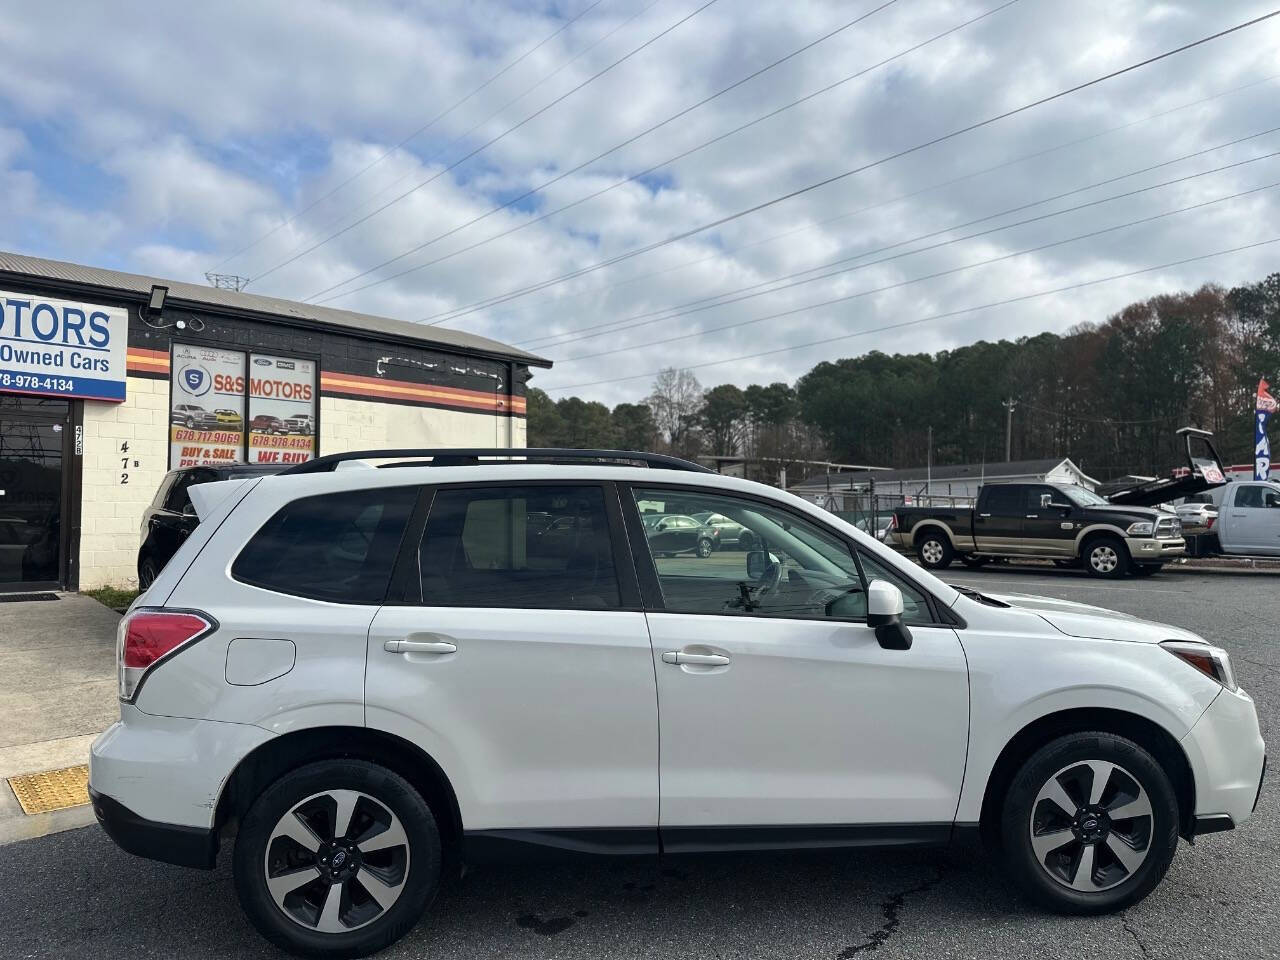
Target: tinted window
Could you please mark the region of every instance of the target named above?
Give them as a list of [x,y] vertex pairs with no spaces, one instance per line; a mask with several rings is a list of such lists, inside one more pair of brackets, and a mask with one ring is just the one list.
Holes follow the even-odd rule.
[[383,602],[406,522],[418,492],[410,486],[334,493],[300,499],[285,506],[260,529],[241,552],[232,567],[232,576],[244,582],[281,593],[343,603],[374,604]]
[[989,488],[983,504],[984,511],[1000,515],[1013,515],[1019,513],[1023,508],[1023,488],[1011,486],[994,486]]
[[599,610],[620,608],[621,599],[602,487],[585,486],[515,486],[472,488],[442,488],[435,493],[419,554],[424,605],[449,606]]
[[1053,488],[1046,486],[1031,486],[1026,488],[1025,497],[1025,505],[1027,512],[1033,513],[1043,508],[1047,508],[1050,503],[1061,503],[1065,502],[1065,496]]

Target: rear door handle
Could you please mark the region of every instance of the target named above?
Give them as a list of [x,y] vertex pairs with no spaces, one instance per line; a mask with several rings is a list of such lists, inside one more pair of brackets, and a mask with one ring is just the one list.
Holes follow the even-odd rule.
[[977,515],[980,518],[990,518],[992,514],[988,513],[981,513]]
[[676,665],[727,666],[731,662],[729,657],[717,654],[699,654],[676,651],[667,651],[662,653],[661,658],[664,663]]
[[457,645],[448,641],[386,640],[383,646],[384,650],[391,653],[398,653],[450,654],[457,652]]

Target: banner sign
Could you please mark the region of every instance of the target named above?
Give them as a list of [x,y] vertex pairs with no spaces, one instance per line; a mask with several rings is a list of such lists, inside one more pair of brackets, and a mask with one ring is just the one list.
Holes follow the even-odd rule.
[[1269,392],[1269,383],[1263,378],[1258,385],[1255,404],[1255,480],[1269,480],[1271,463],[1269,440],[1267,434],[1267,427],[1270,416],[1277,410],[1277,402]]
[[170,468],[210,464],[244,462],[245,355],[241,352],[173,343],[171,361]]
[[317,364],[313,361],[259,354],[250,356],[249,383],[249,462],[293,464],[311,460],[316,454],[315,413]]
[[125,308],[103,306],[0,291],[0,391],[120,402],[125,399],[128,317]]

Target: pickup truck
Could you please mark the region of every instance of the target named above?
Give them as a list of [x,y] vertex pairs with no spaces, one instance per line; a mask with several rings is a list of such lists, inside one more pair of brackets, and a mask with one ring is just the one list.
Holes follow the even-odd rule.
[[1193,537],[1192,552],[1198,555],[1211,555],[1217,553],[1233,556],[1268,557],[1280,557],[1280,481],[1231,481],[1221,489],[1217,521],[1209,532]]
[[1086,572],[1099,577],[1121,577],[1127,574],[1149,575],[1186,551],[1180,522],[1174,515],[1149,507],[1115,504],[1079,485],[1038,483],[987,484],[980,488],[973,508],[897,507],[886,543],[905,551],[915,551],[925,568],[944,569],[957,557],[973,567],[993,558],[1023,558],[1052,559],[1064,564],[1082,563]]

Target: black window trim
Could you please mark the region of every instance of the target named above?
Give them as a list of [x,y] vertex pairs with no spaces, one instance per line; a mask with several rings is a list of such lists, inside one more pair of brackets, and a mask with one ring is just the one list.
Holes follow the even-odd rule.
[[[644,612],[640,589],[624,526],[624,517],[620,502],[620,494],[614,481],[601,479],[530,479],[512,477],[487,480],[423,485],[421,495],[410,516],[392,572],[391,583],[384,606],[434,607],[454,609],[573,610],[602,614]],[[446,490],[527,487],[596,487],[602,491],[615,570],[618,579],[620,606],[602,610],[573,607],[539,607],[505,606],[498,608],[475,607],[468,604],[425,603],[422,592],[419,552],[436,493]]]
[[[849,549],[865,591],[868,580],[862,565],[862,545],[840,531],[771,498],[738,490],[727,491],[712,487],[657,481],[618,481],[627,528],[632,534],[629,541],[646,611],[657,613],[667,612],[655,563],[649,550],[634,493],[636,489],[663,489],[702,495],[735,497],[754,502],[790,514],[798,519],[818,526]],[[924,596],[931,620],[926,623],[913,623],[909,626],[959,628],[965,627],[964,620],[943,604],[927,589],[910,577],[894,569],[893,573]],[[744,614],[722,612],[669,611],[692,616],[752,617],[760,619],[834,623],[866,624],[866,617],[861,618],[786,616],[756,613]]]

